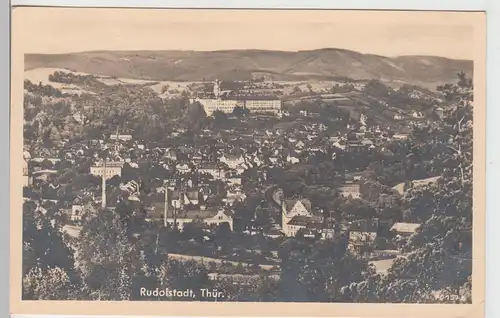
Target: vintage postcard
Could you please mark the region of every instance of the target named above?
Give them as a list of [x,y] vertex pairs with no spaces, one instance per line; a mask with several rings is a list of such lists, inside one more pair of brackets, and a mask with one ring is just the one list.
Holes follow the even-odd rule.
[[476,12],[415,12],[391,11],[138,9],[20,7],[13,9],[11,136],[11,312],[17,314],[73,314],[233,316],[483,317],[485,278],[485,13]]

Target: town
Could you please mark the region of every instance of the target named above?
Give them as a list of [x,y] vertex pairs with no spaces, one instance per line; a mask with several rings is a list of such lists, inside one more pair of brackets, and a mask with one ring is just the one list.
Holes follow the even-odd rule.
[[[99,214],[110,213],[124,220],[126,232],[144,248],[141,253],[152,254],[164,253],[168,258],[202,268],[208,282],[202,287],[224,289],[230,301],[232,296],[224,282],[244,289],[232,299],[253,299],[248,294],[253,282],[265,280],[271,287],[285,279],[284,273],[296,271],[289,261],[295,253],[294,264],[306,264],[299,258],[314,259],[314,249],[334,241],[328,249],[343,251],[334,273],[346,276],[336,292],[317,299],[331,301],[352,297],[353,290],[347,291],[350,282],[363,282],[372,271],[384,283],[394,278],[394,268],[402,258],[414,262],[414,239],[436,214],[424,197],[439,190],[453,175],[441,149],[448,146],[441,136],[430,136],[433,125],[446,125],[454,105],[441,93],[410,85],[393,88],[377,80],[363,81],[339,80],[327,81],[280,82],[263,78],[247,81],[215,80],[188,83],[133,81],[51,69],[43,83],[25,82],[24,151],[23,179],[24,215],[33,214],[50,221],[74,252],[76,269],[88,251],[83,251],[90,224],[99,228]],[[471,225],[463,224],[455,237],[461,257],[470,253]],[[463,299],[463,287],[469,276],[465,274],[455,295],[445,295],[439,287],[428,291],[433,298]],[[311,246],[308,253],[290,241]],[[464,120],[463,127],[471,124]]]

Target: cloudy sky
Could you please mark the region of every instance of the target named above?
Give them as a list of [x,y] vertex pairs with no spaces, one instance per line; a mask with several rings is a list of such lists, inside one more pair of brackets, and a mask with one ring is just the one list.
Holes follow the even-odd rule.
[[376,12],[360,11],[281,11],[189,10],[86,9],[18,8],[13,13],[13,35],[19,42],[25,53],[61,53],[97,50],[211,50],[238,49],[266,49],[292,51],[325,48],[341,48],[388,56],[411,55],[432,55],[464,59],[474,59],[474,35],[479,13]]

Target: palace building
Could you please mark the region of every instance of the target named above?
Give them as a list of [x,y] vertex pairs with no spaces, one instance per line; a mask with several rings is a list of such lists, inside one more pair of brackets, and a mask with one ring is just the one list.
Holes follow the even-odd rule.
[[263,113],[278,114],[281,109],[281,100],[274,96],[232,96],[222,95],[220,89],[220,83],[217,79],[214,84],[214,90],[213,92],[214,98],[197,98],[192,101],[200,103],[203,107],[207,116],[212,116],[215,111],[220,111],[226,113],[231,113],[237,107],[245,108],[254,113]]

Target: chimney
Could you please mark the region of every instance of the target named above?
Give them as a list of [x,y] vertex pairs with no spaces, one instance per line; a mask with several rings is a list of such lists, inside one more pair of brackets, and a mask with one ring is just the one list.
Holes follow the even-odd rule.
[[164,207],[164,226],[167,227],[168,207],[168,193],[169,189],[168,188],[167,183],[165,183],[165,190]]

